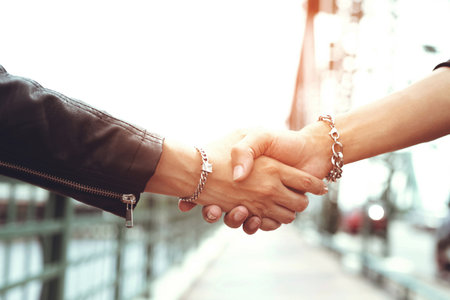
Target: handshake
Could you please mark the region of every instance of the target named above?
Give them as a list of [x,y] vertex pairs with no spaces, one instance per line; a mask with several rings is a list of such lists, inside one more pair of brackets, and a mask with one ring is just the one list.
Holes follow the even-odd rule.
[[8,74],[0,65],[0,106],[2,113],[0,135],[8,144],[0,150],[1,163],[0,173],[37,185],[120,215],[126,215],[128,225],[132,226],[132,212],[136,201],[135,194],[145,191],[182,197],[178,207],[185,212],[198,204],[203,205],[203,217],[209,222],[216,222],[225,211],[225,223],[231,227],[242,227],[249,235],[259,230],[273,230],[294,220],[297,212],[303,211],[308,205],[307,192],[319,195],[325,194],[328,190],[323,178],[334,181],[341,176],[343,161],[343,144],[345,148],[345,162],[349,163],[443,137],[450,134],[450,60],[437,66],[435,71],[404,89],[338,116],[335,121],[326,116],[298,131],[269,131],[260,129],[235,132],[201,150],[186,146],[150,133],[101,112],[83,103],[46,89],[32,81]]
[[[244,231],[251,234],[259,230],[273,230],[284,224],[292,222],[295,218],[295,214],[304,210],[309,204],[305,192],[321,195],[327,193],[327,188],[322,179],[326,177],[333,181],[341,176],[343,161],[342,149],[345,145],[345,162],[349,163],[436,139],[450,134],[450,61],[439,65],[437,70],[423,79],[402,90],[338,116],[335,122],[328,117],[322,118],[298,131],[277,131],[253,130],[237,132],[210,145],[206,150],[209,160],[213,165],[214,171],[208,175],[201,168],[201,159],[205,159],[204,155],[200,156],[194,148],[179,145],[169,140],[165,141],[162,154],[153,176],[147,183],[146,191],[185,197],[196,191],[190,199],[194,202],[179,201],[179,208],[183,211],[189,210],[197,204],[203,205],[203,215],[206,221],[213,222],[218,220],[223,211],[227,212],[224,222],[231,227],[238,227],[243,224]],[[203,174],[199,185],[198,182],[199,174]]]
[[319,195],[327,193],[328,189],[323,179],[333,168],[331,160],[333,140],[329,136],[330,127],[324,122],[318,122],[298,131],[268,131],[260,129],[237,131],[211,144],[204,149],[207,159],[213,166],[212,172],[207,174],[204,182],[200,181],[202,157],[196,149],[178,144],[168,139],[164,142],[162,154],[154,175],[147,184],[146,191],[175,195],[181,197],[192,195],[195,190],[201,186],[200,193],[195,193],[195,199],[180,198],[179,207],[181,211],[188,211],[198,204],[203,205],[203,216],[206,221],[212,223],[220,219],[222,212],[226,212],[224,221],[229,227],[236,228],[243,224],[243,230],[250,235],[259,229],[269,231],[291,222],[295,219],[296,213],[305,210],[308,204],[307,192]]

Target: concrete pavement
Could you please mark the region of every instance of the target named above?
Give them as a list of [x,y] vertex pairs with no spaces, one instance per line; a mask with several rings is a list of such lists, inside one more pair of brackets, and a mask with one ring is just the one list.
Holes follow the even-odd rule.
[[[223,247],[204,269],[202,273],[180,299],[185,300],[232,300],[249,299],[268,300],[278,299],[282,300],[299,299],[348,299],[383,300],[392,299],[392,296],[379,289],[368,281],[353,274],[346,273],[341,267],[337,256],[321,247],[307,243],[298,230],[291,224],[274,232],[267,233],[261,232],[251,236],[225,228],[215,237],[220,239]],[[228,242],[222,243],[225,238]]]

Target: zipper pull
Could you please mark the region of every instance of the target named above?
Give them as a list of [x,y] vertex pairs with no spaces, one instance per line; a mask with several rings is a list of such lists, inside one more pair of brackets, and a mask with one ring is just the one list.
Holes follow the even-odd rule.
[[133,207],[136,202],[136,198],[134,194],[123,194],[122,197],[122,202],[126,204],[126,222],[125,224],[127,228],[132,228],[133,226]]

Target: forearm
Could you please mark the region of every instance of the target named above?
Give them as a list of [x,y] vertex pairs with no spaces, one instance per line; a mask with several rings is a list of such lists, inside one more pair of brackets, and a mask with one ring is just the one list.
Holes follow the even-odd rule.
[[[294,191],[308,191],[317,194],[322,194],[326,192],[323,182],[319,179],[267,157],[261,157],[255,163],[255,168],[247,180],[238,183],[233,181],[232,174],[231,158],[230,154],[232,145],[242,137],[238,134],[232,134],[227,137],[209,145],[205,149],[209,161],[213,166],[212,173],[209,173],[205,186],[195,203],[202,205],[217,205],[224,211],[229,211],[240,204],[246,206],[251,213],[263,217],[269,217],[281,223],[289,223],[294,216],[294,211],[301,211],[306,208],[308,202],[303,193]],[[179,144],[166,138],[160,160],[154,174],[147,183],[145,191],[181,197],[189,197],[195,192],[201,175],[202,163],[201,155],[192,147]]]
[[380,154],[400,149],[438,138],[450,133],[450,68],[442,68],[435,71],[428,77],[399,92],[393,94],[380,100],[351,111],[336,118],[336,125],[341,136],[340,140],[344,146],[344,163],[349,163]]

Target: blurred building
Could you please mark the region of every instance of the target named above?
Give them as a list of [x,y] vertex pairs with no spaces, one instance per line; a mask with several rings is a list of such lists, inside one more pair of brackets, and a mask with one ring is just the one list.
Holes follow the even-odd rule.
[[[450,1],[444,0],[438,1],[372,0],[309,0],[304,2],[307,15],[296,85],[291,112],[288,122],[291,129],[298,129],[309,123],[314,122],[320,113],[329,113],[333,115],[345,112],[352,108],[374,101],[404,87],[430,73],[435,65],[449,58],[450,44],[440,33],[440,28],[450,28],[450,23],[444,15],[450,10]],[[391,179],[397,194],[394,200],[401,210],[420,209],[442,216],[446,208],[446,200],[450,191],[450,175],[436,166],[444,164],[448,168],[450,164],[444,153],[450,152],[450,144],[447,137],[425,145],[421,145],[404,150],[405,155],[397,154],[398,160],[410,159],[409,167],[403,170],[396,168],[397,174]],[[389,165],[378,160],[373,163],[362,162],[365,168],[371,168],[382,181],[386,181]],[[431,182],[426,174],[437,172],[435,177],[441,188],[437,191],[430,186]],[[343,183],[356,180],[351,169],[343,179]],[[373,197],[373,191],[358,194],[363,198]],[[355,199],[352,195],[344,194],[340,198]],[[384,183],[373,183],[378,186]],[[405,179],[409,182],[405,187]]]
[[[294,97],[288,124],[291,129],[299,129],[309,123],[314,122],[319,114],[324,113],[335,115],[383,97],[428,75],[437,64],[450,59],[450,42],[443,36],[444,28],[450,28],[450,20],[447,16],[450,9],[450,0],[429,1],[387,0],[309,0],[304,2],[307,14]],[[334,235],[331,240],[333,247],[345,255],[355,251],[364,257],[367,253],[384,258],[379,261],[392,261],[389,268],[416,279],[410,286],[419,287],[423,281],[434,284],[440,288],[444,287],[436,283],[436,244],[435,231],[445,219],[450,188],[450,159],[450,140],[448,136],[431,142],[345,166],[343,177],[338,184],[333,184],[329,194],[325,197],[314,199],[311,203],[309,211],[300,217],[303,225],[311,224],[326,236]],[[372,236],[373,229],[382,228],[382,235]]]

